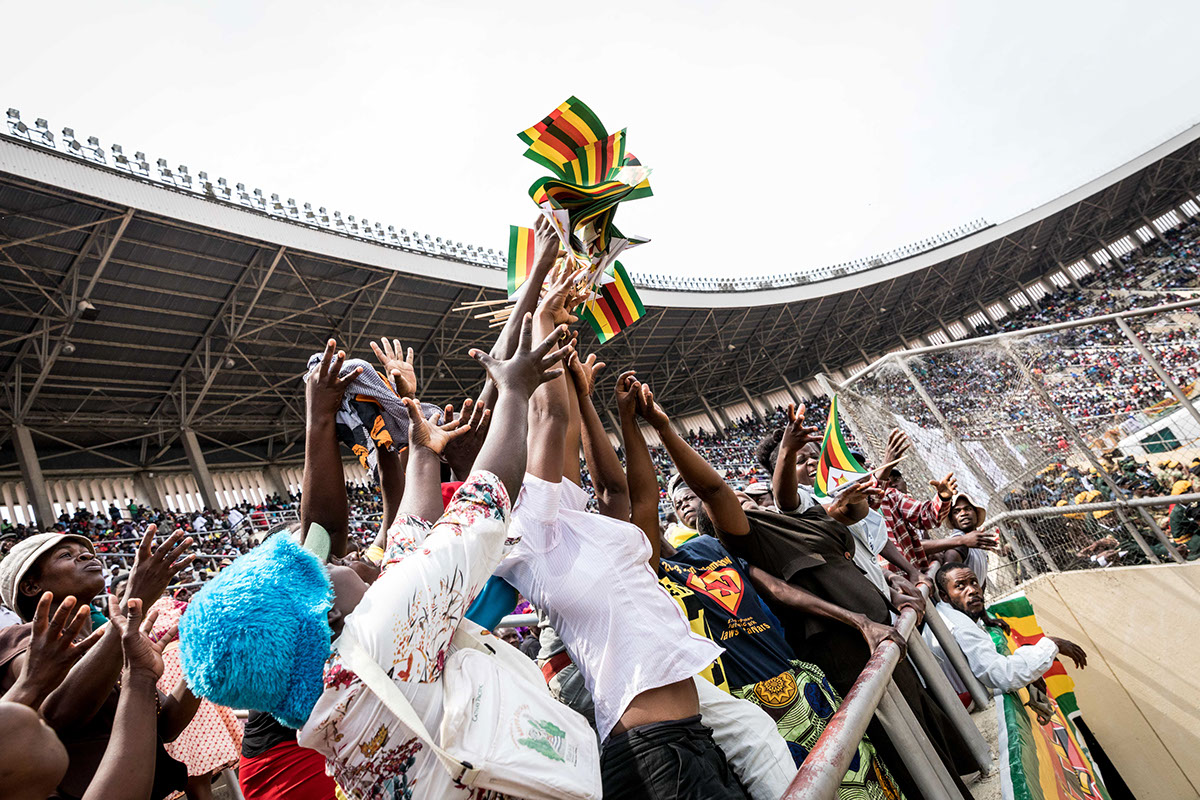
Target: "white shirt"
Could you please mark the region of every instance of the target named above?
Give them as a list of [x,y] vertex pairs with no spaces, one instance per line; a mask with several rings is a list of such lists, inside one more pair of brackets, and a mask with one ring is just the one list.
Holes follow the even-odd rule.
[[[972,569],[976,576],[981,590],[986,588],[988,567],[989,562],[988,555],[988,551],[978,548],[967,548],[966,565]],[[968,534],[960,530],[955,529],[951,535],[963,536]]]
[[535,607],[545,612],[579,669],[594,700],[596,725],[601,741],[605,741],[631,701],[642,692],[692,678],[719,657],[724,649],[692,631],[679,605],[669,597],[648,564],[651,547],[642,531],[632,524],[585,511],[589,496],[571,481],[551,483],[527,474],[514,511],[510,537],[521,539],[495,572],[509,582]]
[[[878,557],[888,540],[885,518],[872,508],[864,519],[847,526],[855,539],[855,551],[852,560],[866,576],[887,597],[891,595]],[[827,507],[834,502],[835,498],[829,497],[818,500],[812,487],[799,483],[798,488],[799,505],[796,511],[803,511],[820,502]]]
[[[1005,656],[998,653],[990,635],[981,624],[947,603],[939,602],[936,607],[952,633],[967,659],[973,674],[987,687],[997,694],[1015,691],[1042,677],[1058,654],[1058,647],[1050,637],[1044,637],[1034,644],[1020,647],[1011,655]],[[934,636],[930,635],[925,638],[943,665],[949,664],[948,658]]]

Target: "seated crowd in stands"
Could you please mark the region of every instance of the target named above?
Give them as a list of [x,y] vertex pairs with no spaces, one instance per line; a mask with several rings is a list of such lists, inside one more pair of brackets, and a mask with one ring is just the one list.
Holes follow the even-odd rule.
[[[996,692],[1035,685],[1058,652],[1084,667],[1087,654],[1067,640],[1050,639],[999,660],[979,646],[989,565],[1002,544],[985,526],[987,512],[948,475],[921,486],[906,483],[907,435],[893,430],[879,469],[830,498],[814,492],[826,400],[733,422],[723,434],[679,434],[648,383],[581,352],[567,329],[575,321],[572,276],[554,275],[557,235],[540,219],[530,285],[546,289],[523,293],[491,352],[471,351],[488,378],[483,394],[444,414],[422,403],[412,359],[397,343],[372,344],[396,401],[380,411],[393,445],[377,447],[378,485],[345,484],[337,429],[348,390],[366,377],[330,339],[305,378],[307,421],[302,493],[236,509],[240,517],[298,510],[298,522],[264,539],[223,512],[180,513],[139,507],[67,514],[43,531],[6,528],[0,597],[14,618],[0,640],[0,796],[19,798],[206,798],[216,774],[234,765],[246,799],[528,797],[780,798],[874,653],[908,646],[897,620],[924,621],[928,596],[939,601],[978,678]],[[911,721],[898,728],[873,717],[842,781],[843,796],[920,798],[922,787],[902,754],[917,728],[949,778],[945,789],[968,799],[966,781],[981,768],[946,709],[907,659],[892,674]],[[471,732],[459,686],[474,679],[474,713],[550,702],[550,720],[513,732],[504,754],[484,748],[473,764],[434,747]],[[1004,499],[1010,508],[1101,501],[1106,490],[1076,466],[1058,463]],[[1200,464],[1150,466],[1113,454],[1108,466],[1130,490],[1188,492]],[[949,397],[977,376],[950,371],[934,396]],[[614,449],[601,423],[607,410],[620,419],[622,448]],[[1079,533],[1098,554],[1121,549],[1081,524]],[[531,616],[499,638],[487,633],[513,612]],[[1173,533],[1197,522],[1182,503],[1169,515]],[[1172,366],[1195,373],[1187,340],[1167,340],[1183,354]],[[1193,280],[1194,274],[1155,262],[1162,281]],[[1192,243],[1176,238],[1168,255],[1192,263]],[[531,769],[486,769],[500,755]],[[647,428],[662,442],[648,448]]]

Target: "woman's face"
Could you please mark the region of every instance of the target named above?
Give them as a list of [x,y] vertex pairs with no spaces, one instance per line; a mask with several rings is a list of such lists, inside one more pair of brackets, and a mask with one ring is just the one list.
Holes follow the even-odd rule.
[[327,568],[333,592],[333,603],[328,615],[328,621],[335,639],[342,633],[345,618],[350,615],[361,601],[369,586],[351,567],[330,563]]
[[53,592],[56,602],[73,595],[81,603],[89,603],[105,589],[102,565],[92,552],[82,543],[68,540],[60,544],[42,556],[21,581],[21,593],[30,597],[39,597],[46,591]]

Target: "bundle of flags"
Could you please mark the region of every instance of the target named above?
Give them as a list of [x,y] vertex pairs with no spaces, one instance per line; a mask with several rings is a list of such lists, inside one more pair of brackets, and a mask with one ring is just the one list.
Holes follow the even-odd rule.
[[[1074,683],[1057,659],[1044,676],[1048,695],[1053,704],[1049,714],[1027,704],[1028,689],[1007,693],[997,700],[1000,733],[1001,793],[1004,800],[1109,800],[1108,792],[1074,721],[1080,714],[1074,692]],[[989,614],[1006,622],[1011,630],[1007,633],[997,626],[988,629],[999,654],[1009,655],[1022,645],[1035,643],[1044,636],[1028,598],[1022,593],[988,607]]]
[[838,398],[836,394],[832,399],[814,483],[814,495],[819,498],[831,497],[839,491],[841,487],[849,485],[864,478],[869,472],[854,456],[844,438],[839,413]]
[[[652,196],[648,178],[651,172],[626,150],[626,129],[609,134],[596,116],[579,98],[571,97],[539,122],[517,135],[528,147],[524,156],[550,170],[554,175],[535,180],[528,193],[557,230],[564,255],[562,268],[572,271],[583,270],[580,289],[587,289],[587,298],[577,313],[589,322],[603,344],[646,314],[630,276],[615,258],[626,249],[647,242],[648,238],[624,235],[612,224],[619,202]],[[511,225],[508,254],[508,291],[510,298],[519,290],[532,269],[534,254],[533,229]]]

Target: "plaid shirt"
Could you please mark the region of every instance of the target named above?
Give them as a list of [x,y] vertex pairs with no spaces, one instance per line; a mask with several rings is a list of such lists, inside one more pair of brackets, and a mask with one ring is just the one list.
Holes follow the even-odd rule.
[[920,531],[938,527],[942,522],[943,501],[935,494],[933,499],[922,503],[894,488],[888,488],[883,495],[880,511],[885,520],[889,538],[912,564],[923,573],[930,563],[921,543],[922,537]]

